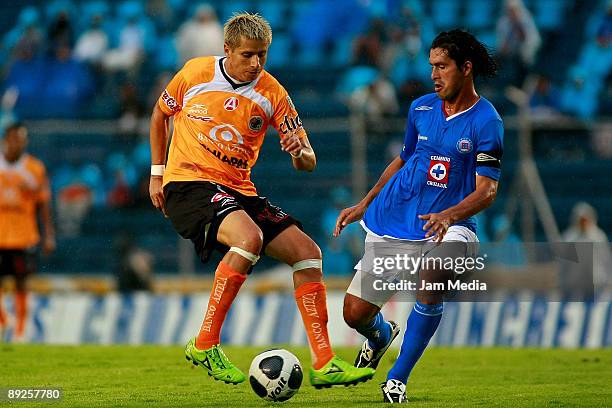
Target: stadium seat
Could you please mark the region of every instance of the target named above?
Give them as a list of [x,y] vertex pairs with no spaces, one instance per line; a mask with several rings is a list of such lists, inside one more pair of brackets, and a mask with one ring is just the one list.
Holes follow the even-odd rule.
[[251,12],[255,12],[252,1],[232,0],[230,1],[223,1],[219,8],[219,19],[222,23],[228,20],[234,13],[246,11]]
[[277,31],[282,31],[286,30],[287,18],[287,6],[286,2],[279,0],[259,0],[257,3],[257,11],[268,20],[275,35]]
[[496,8],[497,2],[489,0],[471,0],[466,3],[464,22],[465,27],[471,30],[481,30],[485,28],[492,28],[495,26],[496,18]]
[[337,67],[345,67],[351,64],[353,46],[352,48],[353,40],[353,36],[346,36],[336,40],[334,43],[334,48],[333,53],[331,59],[332,64]]
[[454,28],[458,25],[459,19],[459,2],[452,0],[435,0],[431,2],[431,16],[434,24],[438,31],[450,28]]
[[273,33],[273,42],[268,52],[267,68],[272,69],[283,67],[289,64],[291,56],[292,45],[291,40],[287,34],[283,33]]
[[561,26],[563,20],[563,16],[565,11],[564,6],[567,2],[563,0],[539,0],[533,3],[534,18],[537,25],[540,30],[549,31],[555,30]]

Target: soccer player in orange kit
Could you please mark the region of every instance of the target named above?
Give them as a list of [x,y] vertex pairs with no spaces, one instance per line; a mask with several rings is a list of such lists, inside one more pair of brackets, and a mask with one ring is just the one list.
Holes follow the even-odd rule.
[[[279,132],[281,148],[289,154],[296,170],[311,171],[315,168],[316,158],[291,98],[281,84],[264,69],[272,34],[268,22],[257,14],[235,14],[224,26],[225,56],[200,57],[188,61],[167,86],[153,110],[150,135],[152,158],[150,194],[153,205],[167,215],[180,235],[192,241],[201,260],[205,262],[215,248],[225,254],[217,268],[209,302],[199,334],[185,345],[186,359],[206,368],[214,379],[236,384],[245,381],[245,374],[231,363],[220,347],[220,332],[227,313],[242,284],[262,253],[292,266],[296,301],[305,326],[313,358],[310,381],[317,388],[343,384],[353,384],[373,378],[374,370],[370,368],[356,368],[334,355],[328,338],[326,292],[322,279],[321,249],[302,230],[299,222],[258,194],[250,178],[251,169],[257,160],[267,128],[271,125]],[[170,117],[174,117],[174,128],[167,160],[166,153]]]
[[[23,341],[27,316],[27,301],[26,282],[27,276],[35,271],[36,248],[41,240],[37,219],[39,215],[44,227],[44,234],[42,240],[42,248],[45,254],[51,253],[55,248],[55,238],[50,207],[51,194],[45,168],[42,162],[25,152],[28,141],[28,130],[23,124],[17,123],[6,128],[2,142],[2,151],[0,155],[0,279],[7,274],[15,278],[15,323],[12,341]],[[2,286],[0,281],[0,341],[4,337],[3,333],[8,326],[8,316],[2,305]]]

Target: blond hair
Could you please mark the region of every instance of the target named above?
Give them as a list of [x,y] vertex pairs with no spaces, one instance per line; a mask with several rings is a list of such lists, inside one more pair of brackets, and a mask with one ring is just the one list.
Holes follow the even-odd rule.
[[236,13],[224,24],[224,42],[232,49],[234,49],[240,45],[241,39],[243,37],[247,39],[264,41],[269,45],[272,41],[272,32],[269,22],[257,13],[253,14],[246,12],[242,13]]

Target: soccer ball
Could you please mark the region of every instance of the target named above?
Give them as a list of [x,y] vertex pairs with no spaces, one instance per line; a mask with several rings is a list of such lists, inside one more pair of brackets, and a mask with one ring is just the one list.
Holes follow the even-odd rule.
[[300,362],[295,355],[284,349],[273,349],[261,353],[254,358],[249,369],[249,380],[253,389],[258,396],[266,400],[273,401],[283,401],[287,400],[297,393],[301,385],[303,374]]

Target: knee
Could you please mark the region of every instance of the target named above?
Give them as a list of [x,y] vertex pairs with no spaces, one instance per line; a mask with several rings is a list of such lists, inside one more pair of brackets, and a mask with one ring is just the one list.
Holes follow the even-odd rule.
[[297,253],[298,260],[313,259],[322,259],[322,253],[319,247],[312,239],[308,238],[302,245],[301,244]]
[[236,246],[255,255],[259,255],[262,249],[263,245],[263,234],[261,230],[257,227],[243,232],[238,240],[231,246]]

